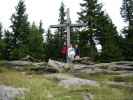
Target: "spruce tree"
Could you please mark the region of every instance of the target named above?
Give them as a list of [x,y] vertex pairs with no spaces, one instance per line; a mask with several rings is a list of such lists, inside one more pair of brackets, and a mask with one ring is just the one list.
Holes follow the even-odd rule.
[[13,48],[14,46],[13,53],[14,59],[18,59],[23,57],[27,55],[28,51],[27,43],[28,39],[29,38],[27,38],[30,32],[29,29],[30,31],[29,27],[28,16],[26,13],[26,7],[23,0],[19,0],[18,4],[16,8],[16,13],[13,14],[11,18],[11,23],[12,23],[11,27],[13,32]]
[[[53,56],[52,54],[53,59],[60,59],[61,57],[61,56],[60,52],[62,48],[65,41],[66,41],[65,37],[64,33],[65,35],[65,28],[63,27],[59,28],[57,28],[59,29],[55,31],[53,37],[52,41],[50,41],[54,44],[51,44],[53,51],[52,50]],[[65,24],[66,20],[65,19],[66,14],[65,13],[65,9],[64,4],[62,1],[61,4],[59,11],[59,19],[58,20],[59,24]]]
[[[61,6],[59,10],[59,20],[58,18],[59,24],[64,24],[66,22],[65,17],[66,16],[65,11],[64,3],[62,1]],[[59,32],[61,35],[62,36],[64,34],[65,28],[61,27],[63,28],[59,28]]]
[[47,58],[56,59],[54,60],[59,60],[60,58],[60,50],[61,48],[59,44],[60,38],[59,39],[59,34],[57,33],[52,34],[50,30],[48,30],[47,37],[46,46],[46,50],[47,54],[46,52]]
[[123,0],[123,3],[121,9],[121,15],[126,23],[127,21],[129,25],[133,25],[133,13],[132,15],[133,9],[133,1],[131,0]]
[[33,57],[39,59],[43,59],[44,56],[43,51],[44,51],[43,44],[43,33],[42,22],[41,24],[38,28],[37,25],[36,26],[34,22],[31,27],[31,29],[30,33],[28,37],[28,43],[29,53],[28,54]]
[[4,59],[9,60],[13,59],[12,58],[13,42],[13,35],[10,31],[9,33],[9,30],[5,30],[4,33],[4,44],[5,44],[3,53],[4,55]]
[[41,20],[40,21],[39,26],[39,30],[40,34],[44,35],[42,34],[44,34],[43,24]]
[[[95,32],[95,30],[96,26],[95,28],[96,21],[95,21],[97,16],[101,13],[101,4],[98,4],[97,0],[82,0],[85,2],[80,4],[82,8],[82,11],[79,13],[78,13],[80,17],[79,18],[79,22],[82,23],[86,24],[87,26],[85,31],[83,34],[81,33],[82,36],[80,36],[84,38],[82,38],[80,39],[84,42],[84,46],[87,46],[82,48],[88,49],[86,48],[90,48],[89,49],[84,51],[86,51],[86,54],[90,53],[89,54],[93,59],[97,54],[97,52],[94,40],[94,37],[93,39]],[[88,41],[89,43],[91,45],[88,45]],[[84,36],[82,35],[84,34]],[[87,40],[84,40],[85,39]]]
[[55,57],[55,48],[56,50],[55,45],[57,45],[54,40],[54,38],[53,34],[52,34],[50,29],[48,29],[47,34],[46,43],[45,52],[47,61],[49,58],[50,58],[54,59]]
[[116,28],[112,21],[109,17],[110,16],[104,14],[104,15],[98,17],[100,18],[97,18],[98,27],[98,31],[96,33],[96,37],[98,41],[99,41],[102,46],[102,52],[101,56],[103,60],[108,61],[121,60],[122,58],[122,54],[119,46],[119,42],[118,39],[119,41],[119,36]]
[[121,9],[121,15],[126,23],[129,25],[123,29],[123,33],[124,33],[126,37],[125,41],[126,45],[125,44],[126,47],[124,48],[128,48],[125,52],[126,55],[125,56],[127,60],[132,60],[133,58],[132,54],[133,56],[133,0],[123,0],[123,3]]
[[3,32],[2,31],[2,24],[0,22],[0,59],[3,59],[3,49],[4,45],[2,37]]
[[[58,48],[57,52],[58,54],[58,58],[60,58],[60,54],[61,56],[60,51],[63,46],[64,42],[66,42],[65,32],[65,28],[64,27],[60,27],[62,28],[59,28],[59,31],[55,33],[55,40],[56,38],[55,42],[57,39],[58,42],[56,46]],[[65,24],[66,22],[65,16],[66,18],[66,16],[64,3],[62,1],[61,4],[59,11],[59,20],[58,18],[59,24]]]

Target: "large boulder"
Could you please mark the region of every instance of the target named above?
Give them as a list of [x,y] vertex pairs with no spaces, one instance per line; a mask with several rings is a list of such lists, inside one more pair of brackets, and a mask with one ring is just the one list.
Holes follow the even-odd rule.
[[56,61],[50,59],[48,63],[48,66],[49,68],[54,70],[58,72],[63,72],[65,68],[65,66],[66,64],[62,62]]
[[24,96],[25,93],[23,93],[27,90],[26,89],[18,88],[11,87],[3,85],[1,85],[0,88],[0,100],[15,100],[16,97]]

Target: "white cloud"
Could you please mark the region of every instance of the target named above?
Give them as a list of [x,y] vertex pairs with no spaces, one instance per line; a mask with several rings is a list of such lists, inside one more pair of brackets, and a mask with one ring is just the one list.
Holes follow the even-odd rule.
[[[61,2],[62,1],[64,2],[66,8],[70,8],[70,10],[71,18],[73,22],[77,20],[78,16],[77,15],[77,11],[80,11],[80,7],[79,3],[80,3],[84,0],[24,0],[27,2],[25,2],[27,7],[27,12],[29,16],[29,19],[32,23],[34,20],[38,24],[41,19],[43,21],[44,25],[45,28],[52,24],[57,24],[58,20],[59,9]],[[123,23],[121,18],[120,13],[121,0],[102,0],[103,3],[104,1],[105,6],[106,7],[104,7],[109,14],[113,20],[113,21],[118,27],[118,29],[121,29],[123,27],[124,23]],[[10,24],[10,18],[13,12],[15,12],[15,9],[14,9],[17,4],[18,0],[2,0],[0,4],[0,22],[2,22],[5,28],[8,28]]]
[[120,8],[122,4],[122,0],[102,0],[103,4],[104,4],[104,8],[111,18],[114,23],[118,28],[118,30],[121,30],[124,26],[125,24],[122,19],[120,13]]

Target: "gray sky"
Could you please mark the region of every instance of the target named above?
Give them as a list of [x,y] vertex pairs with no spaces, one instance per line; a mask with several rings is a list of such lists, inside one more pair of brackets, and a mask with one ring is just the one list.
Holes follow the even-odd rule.
[[[77,12],[78,11],[80,11],[80,5],[78,4],[82,3],[83,0],[29,0],[25,0],[26,5],[27,9],[27,12],[29,16],[29,21],[31,22],[35,21],[38,24],[40,20],[42,20],[44,25],[45,30],[49,25],[53,24],[57,24],[58,23],[59,9],[61,2],[62,1],[64,2],[66,8],[70,8],[70,12],[72,21],[73,23],[78,19]],[[104,6],[104,8],[103,9],[109,14],[112,19],[114,23],[118,28],[118,30],[123,29],[121,28],[125,25],[124,24],[120,15],[120,9],[122,0],[100,0],[100,2],[103,2]],[[15,9],[14,9],[17,4],[18,0],[1,0],[0,7],[0,21],[4,26],[4,28],[8,28],[10,24],[10,18],[13,12],[15,12]]]

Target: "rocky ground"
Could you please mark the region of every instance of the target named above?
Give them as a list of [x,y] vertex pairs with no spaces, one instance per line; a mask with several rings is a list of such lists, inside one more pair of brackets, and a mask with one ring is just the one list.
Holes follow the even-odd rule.
[[[86,61],[82,61],[82,63],[68,64],[52,60],[51,61],[50,59],[48,63],[44,62],[39,63],[24,61],[1,61],[0,64],[1,68],[0,75],[0,100],[14,100],[17,96],[18,100],[133,100],[133,62],[129,61],[123,61],[108,63],[99,63],[95,64],[94,62]],[[4,72],[3,70],[4,67]]]

